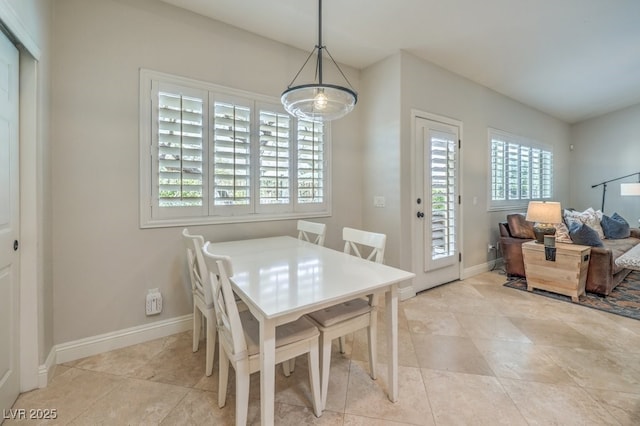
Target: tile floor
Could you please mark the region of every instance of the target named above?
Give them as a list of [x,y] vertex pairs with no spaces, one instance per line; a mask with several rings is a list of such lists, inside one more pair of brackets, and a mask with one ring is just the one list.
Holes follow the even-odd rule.
[[[308,380],[305,358],[300,359],[292,376],[286,379],[277,368],[276,391],[276,422],[280,425],[318,424],[323,425],[528,425],[640,425],[640,322],[504,287],[505,276],[497,272],[488,272],[471,278],[432,289],[400,304],[399,339],[399,401],[393,405],[386,397],[384,321],[380,321],[379,378],[374,382],[368,376],[366,333],[357,333],[348,339],[347,352],[342,356],[334,346],[329,394],[326,411],[317,419],[310,409]],[[57,408],[57,424],[86,425],[108,424],[215,425],[233,424],[235,402],[232,372],[226,408],[217,408],[217,366],[212,377],[204,377],[204,349],[191,353],[191,334],[187,332],[57,366],[53,379],[47,388],[22,394],[13,408]],[[259,375],[253,374],[251,383],[249,417],[251,424],[259,424]]]

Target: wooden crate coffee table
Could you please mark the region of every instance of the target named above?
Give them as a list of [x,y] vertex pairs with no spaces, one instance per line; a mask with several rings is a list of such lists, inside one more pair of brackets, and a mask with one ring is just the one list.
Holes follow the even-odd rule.
[[522,246],[527,286],[527,290],[531,291],[536,288],[572,297],[573,302],[578,302],[579,296],[585,293],[586,278],[591,248],[587,246],[572,244],[556,243],[556,256],[555,261],[545,260],[545,245],[533,241],[522,244]]

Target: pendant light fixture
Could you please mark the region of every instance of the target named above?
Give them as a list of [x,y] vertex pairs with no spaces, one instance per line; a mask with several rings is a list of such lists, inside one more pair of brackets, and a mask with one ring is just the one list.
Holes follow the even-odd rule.
[[[281,97],[281,101],[287,112],[296,117],[307,120],[324,122],[341,118],[352,111],[357,101],[357,94],[340,68],[327,49],[322,43],[322,0],[319,0],[318,43]],[[323,54],[324,50],[348,85],[349,88],[333,84],[327,84],[323,82]],[[317,52],[316,72],[315,76],[317,80],[312,83],[293,86],[296,80],[311,58]]]

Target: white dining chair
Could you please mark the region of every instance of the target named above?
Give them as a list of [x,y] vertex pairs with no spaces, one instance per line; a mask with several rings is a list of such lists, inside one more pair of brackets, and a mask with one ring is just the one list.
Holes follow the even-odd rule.
[[[227,256],[221,256],[209,252],[209,242],[203,246],[203,253],[208,269],[214,302],[219,336],[219,377],[218,404],[221,409],[226,403],[229,362],[236,371],[236,425],[246,425],[249,395],[250,374],[260,370],[260,360],[259,321],[247,310],[239,312],[228,276],[233,274],[231,259]],[[281,363],[299,355],[308,354],[309,381],[314,414],[319,418],[322,413],[322,404],[320,394],[320,386],[318,329],[305,317],[276,327],[275,364]]]
[[[302,220],[298,220],[297,223],[298,239],[313,243],[324,247],[324,243],[326,231],[326,224]],[[283,372],[285,376],[289,377],[294,370],[295,366],[295,357],[287,362],[283,362]]]
[[326,231],[326,224],[319,223],[302,220],[298,220],[297,223],[298,239],[304,240],[322,246],[324,246],[325,235]]
[[[317,326],[321,332],[320,343],[321,375],[321,395],[323,410],[326,405],[331,357],[332,341],[337,338],[340,340],[340,352],[344,354],[344,335],[366,328],[368,332],[368,340],[370,375],[372,379],[376,379],[377,348],[377,295],[373,294],[365,298],[359,298],[320,310],[307,315]],[[344,252],[378,263],[383,263],[386,240],[386,235],[345,227],[343,230]]]
[[206,361],[205,372],[208,377],[212,374],[216,339],[216,317],[215,313],[211,286],[206,284],[208,278],[206,265],[202,253],[202,247],[204,244],[204,240],[203,236],[190,234],[187,228],[184,228],[182,232],[183,240],[185,244],[187,255],[187,261],[193,296],[193,352],[198,351],[202,327],[202,319],[205,318],[206,338]]

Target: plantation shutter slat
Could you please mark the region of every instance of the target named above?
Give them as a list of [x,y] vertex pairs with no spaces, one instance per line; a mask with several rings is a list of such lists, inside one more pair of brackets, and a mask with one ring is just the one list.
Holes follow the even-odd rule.
[[431,259],[435,260],[445,258],[454,254],[456,250],[455,243],[455,172],[457,140],[451,140],[449,133],[432,130],[430,138],[430,172],[431,200],[430,204],[431,210]]
[[290,184],[291,180],[291,125],[293,120],[288,114],[261,109],[259,118],[260,128],[260,145],[259,168],[260,177],[259,184],[259,201],[261,205],[287,205],[291,204]]
[[247,206],[251,204],[251,106],[230,102],[214,101],[213,106],[213,190],[214,206]]
[[322,123],[303,120],[298,120],[298,155],[297,159],[298,165],[298,170],[297,175],[298,183],[297,194],[298,202],[302,204],[311,203],[320,203],[324,202],[324,143],[324,127]]
[[531,189],[530,181],[531,165],[531,148],[520,145],[520,188],[521,192],[520,199],[530,199]]
[[203,205],[203,132],[204,103],[203,99],[169,91],[158,91],[157,123],[157,165],[158,203],[159,207],[186,207]]
[[491,186],[492,200],[506,200],[504,182],[506,160],[505,162],[505,143],[494,139],[491,142],[492,157],[491,166],[491,175],[492,179]]

